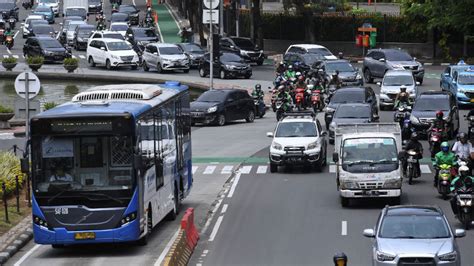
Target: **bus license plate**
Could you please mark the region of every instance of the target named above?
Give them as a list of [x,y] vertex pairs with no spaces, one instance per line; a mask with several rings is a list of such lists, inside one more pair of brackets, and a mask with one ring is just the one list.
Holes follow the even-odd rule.
[[470,99],[470,102],[473,103],[474,103],[474,99]]
[[82,232],[80,233],[75,233],[74,238],[75,236],[75,240],[88,240],[95,239],[95,233],[93,232]]

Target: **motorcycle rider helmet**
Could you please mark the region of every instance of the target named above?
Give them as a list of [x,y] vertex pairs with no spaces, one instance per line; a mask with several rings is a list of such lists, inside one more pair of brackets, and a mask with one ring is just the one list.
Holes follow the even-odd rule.
[[151,12],[151,7],[148,7],[147,10],[147,12]]
[[400,89],[401,92],[406,92],[407,88],[406,86],[401,86]]
[[293,65],[289,65],[288,68],[288,70],[293,70]]
[[285,86],[284,85],[280,85],[278,88],[279,93],[280,92],[284,92],[285,90]]
[[442,142],[440,148],[441,146],[441,150],[444,152],[448,152],[449,150],[449,143],[447,142]]
[[467,177],[469,172],[469,167],[465,165],[462,165],[464,166],[459,167],[458,171],[460,176],[463,177]]
[[467,141],[466,134],[463,132],[461,132],[458,137],[459,137],[459,141],[461,141],[464,145]]
[[440,120],[443,119],[444,115],[444,113],[440,110],[436,112],[436,118]]
[[418,134],[415,132],[413,132],[410,137],[411,140],[413,141],[417,141],[418,139]]
[[301,76],[301,72],[296,72],[295,75],[297,77]]
[[261,91],[261,85],[260,84],[256,84],[255,86],[255,90],[257,91]]
[[298,78],[299,81],[304,81],[304,76],[302,75],[301,74]]

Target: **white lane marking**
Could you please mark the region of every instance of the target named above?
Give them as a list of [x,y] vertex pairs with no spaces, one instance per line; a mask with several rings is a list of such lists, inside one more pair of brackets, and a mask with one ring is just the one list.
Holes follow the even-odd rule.
[[136,0],[132,0],[133,5],[136,6],[135,1]]
[[14,35],[13,39],[14,37],[14,40],[17,36],[19,32],[18,30]]
[[13,57],[18,59],[20,57],[17,55],[13,55]]
[[420,165],[420,169],[422,173],[427,174],[432,173],[430,168],[429,165]]
[[197,263],[196,266],[202,266],[202,264],[201,263]]
[[356,62],[360,64],[364,62],[360,60]]
[[219,216],[216,222],[216,224],[215,224],[208,241],[211,242],[215,239],[215,237],[217,234],[220,226],[223,220],[223,217],[225,216]]
[[336,165],[330,165],[329,168],[329,172],[331,173],[335,173],[336,171]]
[[198,168],[198,166],[192,166],[192,173],[195,174]]
[[6,55],[3,55],[4,58],[8,58],[10,56]]
[[432,66],[434,64],[432,63],[426,62],[428,63],[424,63],[424,65],[428,66]]
[[160,37],[160,41],[158,42],[165,43],[163,36],[161,32],[161,31],[158,21],[156,21],[155,23],[157,30],[158,28],[158,33]]
[[70,56],[73,58],[76,58],[76,56],[74,55]]
[[347,234],[347,221],[342,221],[341,226],[341,234],[342,236],[346,236]]
[[203,254],[208,254],[209,250],[205,250],[204,249]]
[[154,266],[161,266],[161,264],[164,260],[168,252],[173,245],[174,242],[178,236],[180,231],[180,229],[178,229],[169,241],[165,247],[165,248],[162,252],[157,260],[154,264]]
[[208,165],[203,173],[204,174],[212,174],[216,168],[216,166],[214,165],[210,165],[209,167]]
[[84,55],[80,55],[78,56],[82,59],[85,59],[85,56]]
[[9,54],[12,55],[11,51],[9,50],[11,49],[6,48],[8,49],[6,49]]
[[256,173],[259,174],[265,174],[267,171],[268,166],[266,165],[260,165],[262,166],[258,166],[257,171]]
[[226,196],[229,198],[231,198],[233,195],[235,191],[237,185],[240,179],[241,174],[239,173],[238,173],[235,178],[235,180],[234,180],[228,195]]
[[439,65],[444,66],[448,66],[451,64],[449,63],[442,63]]
[[227,212],[228,204],[224,204],[222,210],[221,209],[221,214],[225,214],[226,210]]
[[226,167],[225,165],[221,171],[221,174],[230,174],[232,172],[233,166],[231,165],[226,165]]
[[240,173],[243,174],[249,174],[251,172],[252,166],[246,165],[248,166],[244,166],[240,169]]
[[219,208],[223,201],[221,198],[214,207],[211,213],[211,218],[210,216],[206,222],[206,223],[201,231],[201,234],[204,234],[207,230],[207,229],[210,225],[211,221],[212,221],[214,216]]
[[27,258],[39,248],[42,246],[38,244],[36,244],[36,245],[20,258],[14,265],[14,266],[18,266],[22,264]]

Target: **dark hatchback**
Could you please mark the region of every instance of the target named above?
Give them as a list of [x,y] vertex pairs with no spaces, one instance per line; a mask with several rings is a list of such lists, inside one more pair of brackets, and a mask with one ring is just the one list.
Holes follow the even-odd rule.
[[116,12],[118,13],[113,13],[110,18],[109,22],[111,23],[118,22],[125,22],[129,23],[130,18],[129,15],[130,14],[124,13]]
[[237,120],[244,119],[248,122],[253,122],[255,118],[255,108],[253,99],[250,96],[247,91],[235,89],[219,89],[217,90],[210,90],[205,92],[197,99],[190,104],[190,107],[192,124],[198,123],[209,124],[214,124],[222,127],[227,122]]
[[376,122],[377,118],[373,115],[373,110],[370,104],[366,103],[345,103],[338,106],[334,114],[331,122],[329,128],[329,142],[334,145],[335,135],[335,130],[338,125],[345,124],[352,124],[367,123]]
[[258,65],[262,65],[264,61],[265,57],[263,51],[248,38],[234,37],[225,37],[221,39],[219,44],[220,46],[220,50],[227,52],[235,53],[241,56],[245,61],[255,63]]
[[53,26],[46,24],[47,25],[40,24],[38,25],[34,25],[31,30],[29,36],[34,37],[55,37],[56,32],[57,33],[54,29]]
[[77,50],[86,50],[88,41],[91,35],[95,30],[96,29],[94,25],[84,24],[82,25],[78,25],[75,30],[74,37],[74,48]]
[[138,25],[139,23],[139,14],[140,10],[138,9],[137,9],[135,5],[128,5],[122,4],[124,5],[120,5],[119,8],[118,12],[123,13],[125,13],[129,15],[129,20],[131,25]]
[[435,118],[437,111],[442,111],[444,114],[444,119],[448,125],[448,134],[451,139],[459,132],[460,124],[458,106],[457,106],[455,97],[449,92],[443,91],[427,91],[419,94],[415,100],[410,118],[411,123],[417,132],[423,135],[427,134],[426,130],[430,127]]
[[60,42],[54,38],[50,37],[29,37],[23,47],[23,52],[25,57],[34,56],[42,56],[46,62],[62,62],[66,58],[71,57],[71,53],[66,49],[62,46]]
[[139,27],[130,27],[126,32],[125,36],[126,40],[130,42],[133,46],[137,45],[143,51],[145,46],[150,43],[154,43],[160,41],[158,36],[153,28]]
[[[248,79],[252,76],[252,69],[250,65],[246,63],[241,57],[237,55],[232,53],[225,53],[221,53],[218,60],[214,60],[213,69],[214,76],[220,77],[221,79],[225,79],[229,77],[238,77],[242,76]],[[199,73],[201,77],[206,77],[210,72],[210,54],[206,53],[198,68],[199,68]]]
[[359,69],[353,67],[349,61],[345,60],[332,60],[328,61],[322,61],[318,67],[324,71],[326,77],[326,81],[329,83],[332,78],[332,75],[339,71],[339,75],[338,75],[342,82],[343,86],[363,86],[364,82],[362,76],[359,72]]
[[378,120],[378,108],[376,96],[372,88],[368,87],[345,87],[338,89],[330,99],[329,103],[327,105],[324,109],[325,113],[325,118],[326,128],[328,129],[333,117],[335,111],[340,104],[351,103],[369,103],[372,107],[374,118]]
[[184,52],[184,54],[188,56],[190,63],[190,67],[194,67],[197,68],[203,59],[206,52],[200,45],[193,43],[179,43],[175,44]]
[[103,5],[102,0],[89,0],[89,5],[88,12],[91,13],[100,13],[103,9]]

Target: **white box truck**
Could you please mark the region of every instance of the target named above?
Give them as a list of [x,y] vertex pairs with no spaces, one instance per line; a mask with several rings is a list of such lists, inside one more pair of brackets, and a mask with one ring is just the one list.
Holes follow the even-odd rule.
[[337,187],[340,193],[341,204],[344,208],[349,205],[350,199],[367,198],[386,198],[391,199],[394,204],[400,204],[400,200],[402,192],[402,177],[401,164],[399,159],[402,154],[401,137],[400,128],[398,123],[370,123],[368,124],[356,124],[338,125],[335,131],[335,151],[333,154],[333,160],[336,164],[336,173]]
[[89,7],[89,1],[87,0],[63,0],[63,16],[67,17],[68,16],[80,16],[86,19]]

